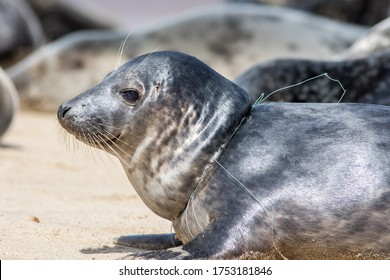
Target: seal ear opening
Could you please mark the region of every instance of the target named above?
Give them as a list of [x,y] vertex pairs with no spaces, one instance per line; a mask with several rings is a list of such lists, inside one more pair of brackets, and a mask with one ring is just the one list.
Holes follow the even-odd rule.
[[155,85],[156,92],[159,93],[160,93],[161,88],[161,84],[163,83],[159,82]]

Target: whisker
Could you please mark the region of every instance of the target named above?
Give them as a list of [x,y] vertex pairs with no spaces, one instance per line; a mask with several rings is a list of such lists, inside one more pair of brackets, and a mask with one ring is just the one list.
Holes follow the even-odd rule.
[[[121,130],[121,128],[116,128],[118,127],[110,126],[102,123],[96,122],[98,123],[95,123],[99,125],[110,129]],[[126,132],[131,135],[138,136],[138,135],[129,131]]]
[[[109,137],[107,136],[106,131],[100,129],[96,127],[92,127],[98,132],[97,136],[100,136],[100,138],[104,143],[109,142],[113,145],[124,154],[132,159],[137,160],[135,159],[134,159],[132,155],[125,151]],[[104,139],[105,137],[106,141]],[[110,148],[111,150],[111,147]]]
[[[91,156],[91,151],[90,153],[91,148],[90,147],[92,146],[88,145],[81,145],[84,153],[86,156],[90,156],[90,157],[92,156],[95,162],[96,164],[96,160],[92,154]],[[85,139],[89,142],[87,137],[84,131],[81,133],[83,133],[84,139]]]
[[133,30],[131,30],[127,35],[123,41],[122,41],[118,51],[117,57],[114,70],[117,70],[121,63],[121,59],[124,52],[127,47],[125,47],[128,39],[131,35],[133,32]]
[[[96,149],[100,148],[102,150],[107,152],[106,148],[102,145],[95,133],[91,132],[89,128],[88,130],[90,133],[91,141],[93,141],[93,144]],[[115,164],[112,157],[108,155],[110,154],[108,153],[104,153],[109,160],[114,164]],[[101,161],[105,164],[107,163],[103,160],[102,155],[100,152],[97,152],[97,154]]]
[[[97,147],[94,141],[93,140],[93,136],[89,133],[86,135],[86,136],[90,145],[86,145],[87,150],[89,150],[90,154],[91,154],[95,161],[95,163],[97,163],[96,156],[95,158],[96,153],[94,153],[94,149],[92,148],[97,148]],[[87,129],[88,131],[89,132],[90,132],[89,129]]]
[[[101,140],[101,143],[105,144],[120,161],[129,168],[131,168],[124,158],[114,149],[105,141],[104,140],[103,136],[98,134],[95,135]],[[115,146],[115,142],[114,144],[111,140],[108,141],[111,141]]]
[[61,143],[65,145],[67,151],[69,151],[69,147],[67,141],[68,134],[65,129],[58,125],[58,129],[57,136],[58,134],[58,139]]
[[[104,133],[109,135],[110,136],[115,138],[120,142],[133,149],[136,150],[137,148],[120,139],[108,131],[104,129],[103,130]],[[109,128],[113,129],[117,129],[117,128],[110,126],[99,123],[98,123],[99,125]],[[97,129],[99,128],[95,127],[93,128]]]
[[69,133],[67,133],[63,128],[62,133],[63,141],[65,144],[67,151],[69,151],[70,150],[69,141],[70,136]]
[[72,151],[73,149],[73,154],[75,155],[76,148],[77,142],[78,144],[76,137],[74,137],[68,140],[72,141],[70,143],[70,144]]

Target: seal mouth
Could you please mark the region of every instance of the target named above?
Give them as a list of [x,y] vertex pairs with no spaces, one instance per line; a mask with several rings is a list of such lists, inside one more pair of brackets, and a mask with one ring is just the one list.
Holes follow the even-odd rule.
[[117,135],[109,134],[104,134],[98,133],[100,134],[79,132],[77,133],[72,133],[75,137],[77,139],[89,145],[96,147],[103,145],[101,144],[110,145],[117,145],[117,142],[120,141],[119,137],[121,136],[121,132]]
[[118,135],[113,137],[106,141],[107,142],[112,143],[116,143],[119,139],[120,135],[121,136],[120,132]]
[[117,136],[113,135],[108,135],[97,137],[93,137],[92,142],[95,143],[99,144],[100,143],[105,143],[109,145],[112,144],[116,144],[114,143],[118,142],[120,136],[121,136],[120,132]]

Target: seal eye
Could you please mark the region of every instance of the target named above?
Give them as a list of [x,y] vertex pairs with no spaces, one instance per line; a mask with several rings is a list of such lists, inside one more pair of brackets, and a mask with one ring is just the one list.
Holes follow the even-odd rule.
[[134,89],[125,89],[120,91],[120,94],[125,101],[132,105],[136,105],[140,98],[140,95],[138,91]]

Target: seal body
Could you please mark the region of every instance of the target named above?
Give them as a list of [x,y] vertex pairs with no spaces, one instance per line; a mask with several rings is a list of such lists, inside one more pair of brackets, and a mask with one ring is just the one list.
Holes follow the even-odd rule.
[[81,141],[112,153],[120,159],[130,181],[147,206],[158,215],[172,221],[176,236],[185,244],[179,247],[134,254],[127,258],[187,259],[202,258],[235,258],[249,252],[269,253],[274,251],[286,258],[318,258],[325,250],[330,252],[326,258],[338,258],[340,252],[372,252],[385,254],[390,252],[390,225],[387,221],[390,213],[390,107],[362,104],[307,104],[277,103],[261,104],[253,108],[245,91],[195,58],[178,52],[157,52],[134,59],[108,75],[99,85],[61,105],[57,114],[61,125]]
[[[352,104],[312,104],[268,103],[255,108],[234,135],[213,167],[213,171],[201,183],[203,189],[197,190],[175,232],[185,232],[186,238],[197,237],[183,247],[194,255],[206,253],[217,257],[235,256],[248,251],[269,251],[275,245],[286,258],[305,258],[294,251],[304,247],[311,252],[310,258],[319,258],[325,249],[334,251],[326,257],[333,258],[343,251],[390,251],[390,224],[386,222],[390,210],[389,159],[389,108],[380,106]],[[190,218],[192,227],[187,226]]]
[[[390,105],[389,84],[388,76],[390,61],[390,52],[384,52],[372,55],[361,58],[346,58],[335,61],[331,61],[300,59],[279,59],[256,65],[236,77],[234,81],[248,92],[252,103],[263,93],[266,96],[274,91],[275,93],[269,96],[265,101],[304,102],[335,103],[341,99],[344,102],[350,102],[367,103],[385,105]],[[326,78],[325,76],[302,83],[304,81],[326,73],[333,79]],[[336,82],[339,81],[346,90],[346,94],[343,96],[343,88]],[[275,91],[286,87],[287,88],[278,92]],[[299,86],[287,87],[300,83]]]

